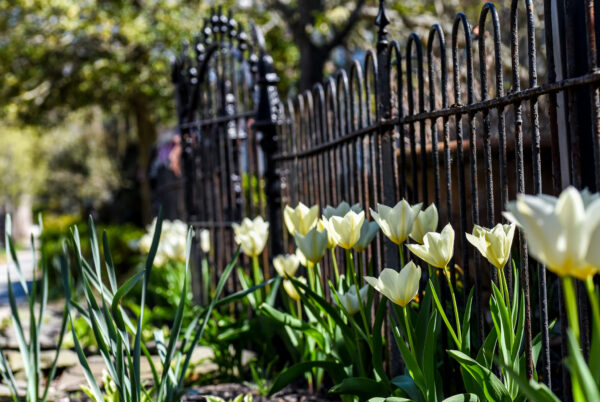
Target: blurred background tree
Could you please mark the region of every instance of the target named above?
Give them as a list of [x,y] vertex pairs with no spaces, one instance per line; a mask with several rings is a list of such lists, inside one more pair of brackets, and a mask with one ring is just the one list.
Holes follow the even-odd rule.
[[[3,159],[2,168],[11,170],[14,174],[0,182],[5,208],[18,202],[19,194],[27,193],[47,208],[83,213],[108,203],[115,215],[107,214],[107,219],[146,223],[150,221],[150,199],[147,171],[151,151],[159,132],[175,124],[173,90],[170,80],[170,60],[178,51],[183,40],[191,40],[198,31],[212,4],[203,2],[175,0],[6,0],[0,10],[0,142],[7,145],[0,152],[18,148],[19,160],[14,157]],[[281,79],[280,92],[283,97],[307,88],[340,67],[347,66],[353,57],[364,57],[362,49],[373,47],[375,40],[374,18],[377,13],[378,0],[309,0],[229,0],[218,3],[225,8],[233,7],[239,23],[246,26],[252,17],[262,28]],[[391,35],[402,43],[408,30],[426,31],[437,14],[451,19],[455,8],[481,4],[479,0],[409,0],[388,4]]]

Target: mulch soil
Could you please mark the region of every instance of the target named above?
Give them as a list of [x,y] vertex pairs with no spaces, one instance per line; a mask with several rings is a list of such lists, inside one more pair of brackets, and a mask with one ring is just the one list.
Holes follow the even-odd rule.
[[209,385],[195,388],[183,398],[184,401],[205,401],[208,395],[222,398],[227,401],[236,397],[241,394],[252,394],[252,402],[321,402],[340,401],[339,397],[323,394],[311,394],[305,389],[300,389],[289,386],[270,397],[261,396],[255,389],[239,384],[219,384],[217,385]]

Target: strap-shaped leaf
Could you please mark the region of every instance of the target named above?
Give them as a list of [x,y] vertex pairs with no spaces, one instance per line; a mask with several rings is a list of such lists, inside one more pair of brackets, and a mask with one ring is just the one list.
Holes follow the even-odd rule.
[[333,386],[329,391],[330,393],[342,395],[351,395],[357,397],[361,400],[374,397],[387,395],[391,392],[384,382],[374,380],[370,378],[360,377],[349,377],[343,379],[341,382]]
[[189,227],[188,229],[186,245],[186,255],[184,276],[184,280],[181,292],[180,300],[176,312],[172,327],[169,341],[163,361],[163,371],[159,391],[159,398],[164,389],[167,376],[172,373],[171,366],[171,362],[179,335],[181,330],[184,310],[187,293],[189,269],[190,268],[191,252],[193,232],[193,228]]
[[424,397],[412,378],[408,374],[404,374],[393,378],[391,382],[401,390],[409,397],[411,401],[420,402],[424,402]]
[[223,289],[237,262],[237,260],[240,254],[240,248],[239,245],[232,259],[223,272],[217,285],[214,298],[211,301],[205,315],[200,328],[196,333],[187,351],[184,363],[179,374],[178,385],[183,383],[184,377],[191,360],[193,351],[201,338],[212,312]]
[[71,330],[75,348],[81,366],[89,386],[91,392],[98,402],[103,400],[102,393],[91,371],[85,355],[77,338],[74,327],[72,318],[70,312],[70,302],[71,298],[69,276],[66,256],[68,256],[65,251],[60,257],[61,274],[66,298],[68,319],[71,325]]
[[0,373],[4,381],[7,385],[10,391],[12,398],[14,402],[19,402],[20,400],[18,388],[12,371],[3,351],[0,348]]
[[485,397],[489,400],[505,402],[503,401],[511,401],[511,398],[505,386],[490,370],[483,366],[473,359],[458,350],[449,350],[448,352],[477,382],[481,384]]
[[[140,385],[140,368],[141,346],[141,339],[143,318],[147,289],[151,271],[158,247],[162,228],[162,207],[159,211],[151,245],[148,256],[146,260],[144,281],[142,281],[142,288],[140,306],[140,312],[137,323],[135,334],[135,338],[133,352],[133,383]],[[133,402],[140,402],[140,393],[138,388],[138,392],[132,392]]]
[[293,381],[307,372],[315,368],[322,368],[329,374],[335,383],[340,383],[346,376],[344,368],[341,364],[331,361],[307,361],[298,363],[282,371],[275,379],[269,391],[268,396],[271,396],[282,389]]
[[105,265],[107,269],[109,281],[113,292],[117,292],[117,283],[114,265],[109,245],[106,231],[103,231],[102,235],[104,256],[105,260]]

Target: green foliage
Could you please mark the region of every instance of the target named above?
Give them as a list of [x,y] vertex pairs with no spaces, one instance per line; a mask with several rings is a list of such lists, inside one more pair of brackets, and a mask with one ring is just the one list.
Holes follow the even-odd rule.
[[[44,230],[41,236],[45,246],[44,260],[50,270],[49,280],[50,284],[50,298],[64,296],[63,285],[60,279],[60,258],[63,253],[63,242],[68,239],[69,228],[76,225],[81,235],[80,243],[83,254],[89,254],[91,250],[87,225],[83,224],[81,216],[68,214],[58,215],[44,215]],[[99,226],[99,230],[106,232],[114,264],[120,267],[117,275],[119,279],[135,269],[140,263],[139,254],[131,248],[131,243],[137,241],[144,231],[133,224],[109,224]],[[72,255],[70,262],[75,263]],[[101,250],[101,256],[103,256],[103,250]],[[79,278],[75,272],[75,278]]]
[[[11,259],[18,273],[18,280],[26,296],[29,313],[29,332],[27,340],[17,305],[9,269],[7,273],[10,310],[22,360],[24,364],[27,386],[25,395],[28,402],[40,401],[45,402],[48,397],[49,387],[56,373],[58,359],[66,328],[68,311],[65,305],[57,345],[57,349],[44,386],[40,387],[43,378],[40,363],[40,336],[43,326],[43,322],[48,296],[48,269],[43,257],[44,251],[44,243],[40,244],[42,255],[40,263],[42,270],[42,277],[40,282],[34,281],[29,289],[16,255],[12,238],[12,230],[10,214],[6,219],[5,235],[6,253]],[[13,401],[21,401],[20,394],[11,368],[2,349],[0,349],[0,372],[11,393]],[[38,266],[38,261],[34,258],[34,279]],[[36,248],[32,237],[31,244],[32,251],[36,256]],[[36,313],[35,306],[39,299],[39,309]],[[42,225],[41,216],[38,224]]]
[[40,132],[31,128],[21,129],[14,127],[0,127],[0,180],[0,205],[17,205],[21,197],[25,195],[35,196],[43,183],[47,172],[46,165],[38,163],[42,158],[43,151],[38,145]]
[[[154,336],[162,366],[155,367],[142,339],[147,291],[160,238],[162,220],[159,216],[144,269],[128,279],[118,288],[115,271],[105,231],[102,237],[104,260],[102,264],[98,240],[93,222],[90,217],[90,238],[92,265],[83,258],[78,229],[74,226],[71,237],[76,269],[83,282],[86,308],[71,299],[67,258],[63,255],[61,259],[61,267],[71,322],[73,309],[85,318],[92,330],[100,352],[120,401],[176,401],[183,395],[187,373],[190,366],[192,353],[202,337],[216,307],[235,301],[268,285],[264,283],[218,300],[235,265],[240,250],[234,255],[232,261],[225,269],[216,287],[215,294],[208,306],[199,311],[183,332],[183,321],[191,250],[192,228],[188,230],[185,272],[178,303],[169,332],[169,338],[165,339],[163,331],[155,331]],[[74,345],[89,386],[87,391],[96,402],[106,400],[92,374],[82,347],[74,330],[72,330]],[[140,308],[135,325],[122,306],[123,298],[141,282],[142,286]],[[149,388],[140,382],[140,363],[142,352],[147,358],[153,372],[153,385]],[[103,284],[105,275],[110,285]]]

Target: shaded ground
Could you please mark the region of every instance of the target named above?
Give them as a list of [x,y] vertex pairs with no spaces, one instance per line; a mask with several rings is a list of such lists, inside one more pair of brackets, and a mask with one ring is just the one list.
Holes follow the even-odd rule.
[[[70,401],[68,397],[81,392],[81,385],[86,386],[87,382],[75,352],[70,349],[62,349],[59,356],[57,375],[50,388],[50,400]],[[26,387],[26,379],[24,369],[24,364],[18,349],[18,344],[8,306],[0,304],[0,348],[5,354],[14,373],[17,386],[23,391]],[[47,306],[42,333],[40,339],[42,352],[40,358],[42,370],[47,371],[51,366],[56,353],[56,343],[60,329],[64,302],[55,302]],[[209,346],[198,346],[193,353],[190,366],[194,376],[205,376],[215,372],[219,367],[213,362],[214,352]],[[102,384],[102,377],[105,367],[103,359],[98,355],[89,355],[88,362],[91,370],[100,385]],[[27,339],[29,320],[29,312],[27,306],[20,306],[19,311],[22,325]],[[141,362],[141,381],[150,381],[152,377],[151,369],[145,357]],[[0,401],[11,401],[10,393],[8,388],[0,383]],[[242,354],[242,364],[247,364],[255,355],[251,352],[245,350]],[[160,367],[159,356],[153,356],[154,365]],[[156,349],[149,344],[149,348],[151,352]],[[84,399],[74,398],[73,400],[86,400]],[[35,306],[37,312],[39,307]],[[45,384],[40,384],[41,388]]]
[[186,401],[205,401],[207,395],[219,397],[227,401],[241,395],[252,395],[252,402],[316,402],[339,401],[340,399],[331,395],[315,394],[310,394],[307,390],[290,387],[285,388],[271,397],[262,397],[255,389],[239,384],[220,384],[193,388],[192,392],[197,394],[188,394],[183,400]]

